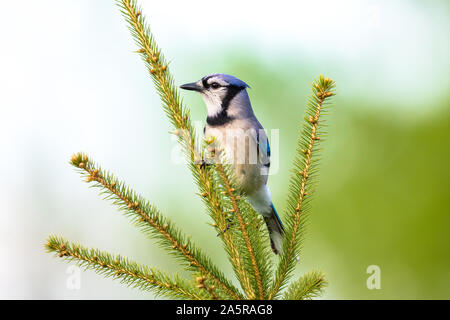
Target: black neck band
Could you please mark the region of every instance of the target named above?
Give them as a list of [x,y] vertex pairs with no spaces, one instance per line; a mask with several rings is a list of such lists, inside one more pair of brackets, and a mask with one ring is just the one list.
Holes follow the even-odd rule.
[[220,126],[230,122],[234,120],[234,118],[229,116],[228,115],[226,110],[222,110],[221,112],[214,116],[208,116],[206,121],[208,125],[213,126]]

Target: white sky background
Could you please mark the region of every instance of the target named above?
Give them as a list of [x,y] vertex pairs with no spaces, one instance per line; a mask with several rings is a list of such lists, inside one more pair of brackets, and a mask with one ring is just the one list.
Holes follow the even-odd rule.
[[339,74],[341,83],[351,84],[352,89],[367,89],[367,83],[372,84],[375,97],[380,97],[379,89],[391,102],[397,102],[395,96],[402,101],[411,97],[411,107],[423,107],[423,103],[434,97],[447,91],[449,66],[450,42],[449,6],[443,2],[433,1],[427,6],[419,1],[366,1],[358,0],[336,1],[320,0],[313,1],[205,1],[158,2],[142,1],[144,10],[148,12],[158,41],[176,54],[185,53],[188,48],[197,53],[220,52],[221,48],[232,46],[252,49],[252,53],[257,52],[269,64],[275,65],[284,58],[297,57],[318,64],[337,64],[348,70],[348,74]]
[[[70,154],[81,149],[94,155],[100,163],[127,178],[128,183],[158,198],[171,183],[160,178],[167,174],[178,174],[185,185],[189,185],[190,178],[184,167],[165,169],[166,157],[139,158],[140,147],[147,139],[167,132],[167,123],[160,121],[148,126],[148,119],[165,117],[159,108],[145,108],[141,105],[159,105],[157,96],[143,97],[142,92],[149,89],[149,80],[141,62],[131,52],[136,49],[112,0],[77,0],[71,1],[42,0],[38,1],[2,1],[0,13],[0,148],[0,200],[2,207],[0,218],[0,298],[112,298],[140,296],[95,275],[86,275],[94,291],[68,292],[64,285],[66,266],[51,260],[42,251],[42,243],[48,233],[58,232],[74,239],[87,239],[82,243],[133,255],[138,252],[128,248],[127,243],[113,236],[114,232],[128,232],[126,237],[134,237],[135,228],[121,229],[124,223],[119,215],[112,215],[115,209],[99,200],[95,192],[89,191],[67,164]],[[442,1],[429,6],[411,1],[217,1],[141,1],[156,38],[175,68],[184,71],[182,64],[203,59],[202,55],[219,55],[224,48],[250,48],[271,65],[287,56],[299,56],[319,64],[337,64],[348,71],[340,80],[354,90],[364,89],[369,80],[388,102],[397,99],[411,99],[411,108],[417,108],[433,96],[446,94],[449,86],[449,7]],[[137,157],[135,167],[148,168],[139,174],[159,180],[158,187],[145,185],[129,165],[129,157]],[[170,138],[165,136],[153,146],[165,154],[170,154]],[[190,75],[181,73],[179,80],[193,81]],[[104,225],[106,232],[100,241],[96,235]],[[121,123],[134,124],[132,129],[122,130]],[[115,141],[124,141],[118,156]],[[90,230],[84,223],[87,219],[93,224]],[[107,215],[100,217],[93,213],[105,211]],[[73,216],[78,216],[79,224],[73,225]],[[158,173],[150,168],[162,168]],[[159,204],[169,209],[171,204]],[[150,252],[147,261],[155,257]]]

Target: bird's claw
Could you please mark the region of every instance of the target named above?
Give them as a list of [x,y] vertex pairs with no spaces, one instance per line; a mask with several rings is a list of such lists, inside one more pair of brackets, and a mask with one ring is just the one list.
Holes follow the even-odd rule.
[[203,158],[202,160],[196,161],[195,164],[201,169],[203,169],[212,165],[213,163],[214,162],[205,161]]
[[226,231],[230,229],[232,225],[231,220],[232,219],[225,219],[230,223],[227,223],[227,224],[224,230],[223,230],[216,235],[219,236],[222,234],[225,234]]

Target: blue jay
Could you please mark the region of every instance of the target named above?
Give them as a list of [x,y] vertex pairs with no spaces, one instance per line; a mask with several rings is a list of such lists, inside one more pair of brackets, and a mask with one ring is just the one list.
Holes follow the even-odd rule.
[[225,155],[233,166],[237,182],[253,208],[264,217],[269,233],[271,241],[271,246],[275,254],[281,253],[284,228],[271,200],[270,190],[267,185],[268,174],[270,165],[270,149],[266,133],[254,114],[247,91],[248,85],[234,76],[223,74],[211,74],[196,82],[180,85],[182,89],[195,91],[200,93],[207,107],[207,118],[204,133],[206,139],[213,137],[217,139],[221,148],[225,151]]

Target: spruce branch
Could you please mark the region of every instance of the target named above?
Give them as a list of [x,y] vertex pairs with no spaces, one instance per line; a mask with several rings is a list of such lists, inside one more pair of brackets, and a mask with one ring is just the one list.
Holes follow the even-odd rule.
[[176,228],[170,220],[166,218],[152,205],[146,200],[109,173],[104,171],[99,167],[86,155],[82,153],[77,153],[71,157],[71,164],[78,169],[85,178],[87,183],[94,182],[93,186],[101,189],[106,199],[112,200],[113,204],[119,207],[130,220],[136,225],[150,238],[156,238],[159,242],[161,246],[167,249],[169,253],[184,262],[191,271],[198,271],[212,279],[217,286],[221,288],[225,297],[236,299],[240,298],[239,290],[232,286],[224,276],[205,254],[200,251],[195,245]]
[[106,277],[111,277],[130,287],[153,292],[157,295],[163,295],[178,299],[206,300],[209,296],[195,286],[195,281],[188,282],[177,276],[171,277],[155,268],[151,268],[137,263],[121,256],[100,251],[97,249],[89,249],[83,246],[76,244],[72,244],[60,237],[54,236],[50,236],[47,240],[45,247],[48,252],[54,252],[56,256],[66,260],[76,262],[78,266],[86,270],[93,270],[97,273]]
[[[239,224],[239,229],[245,242],[246,249],[251,261],[251,269],[253,272],[254,281],[256,284],[253,289],[252,296],[248,297],[251,298],[265,299],[265,294],[262,275],[260,269],[261,271],[260,263],[264,263],[265,259],[257,259],[255,253],[255,248],[254,241],[251,241],[249,234],[247,229],[249,222],[245,221],[240,207],[237,202],[241,200],[239,195],[235,194],[236,188],[232,186],[232,181],[221,163],[217,163],[216,166],[221,178],[227,194],[232,204],[233,212],[236,216]],[[245,270],[246,273],[250,270]]]
[[[141,11],[135,0],[116,0],[122,13],[129,25],[129,29],[139,48],[137,52],[141,55],[144,62],[149,71],[154,83],[163,103],[163,107],[170,121],[175,128],[175,132],[187,155],[190,169],[205,203],[224,244],[234,271],[248,297],[256,296],[251,290],[250,280],[245,267],[245,259],[236,245],[238,241],[236,233],[232,232],[223,232],[229,228],[224,212],[229,212],[224,204],[226,198],[217,192],[218,186],[217,180],[213,177],[215,169],[202,166],[203,152],[198,151],[196,144],[196,135],[190,119],[190,111],[182,105],[179,95],[163,55],[158,47]],[[202,143],[202,151],[206,144]]]
[[204,202],[209,210],[209,214],[213,221],[213,225],[218,232],[218,235],[224,243],[224,248],[227,253],[229,261],[232,265],[234,272],[242,287],[247,297],[255,297],[252,287],[250,277],[245,266],[245,260],[244,256],[241,252],[239,245],[239,234],[235,230],[230,227],[230,213],[233,213],[232,209],[227,205],[226,199],[220,191],[221,189],[220,183],[212,172],[214,168],[208,168],[206,172],[201,169],[199,177],[205,179],[200,181],[201,190],[205,190],[202,196],[204,198]]
[[307,103],[306,110],[306,115],[302,132],[298,142],[297,155],[294,161],[294,171],[291,176],[288,201],[287,212],[285,222],[286,227],[283,245],[283,252],[280,259],[271,291],[269,295],[269,299],[274,298],[284,286],[295,267],[301,244],[309,207],[310,195],[313,190],[313,183],[314,177],[317,172],[317,162],[318,144],[322,141],[323,133],[321,130],[323,127],[321,116],[324,110],[329,106],[328,102],[330,97],[334,95],[334,91],[335,85],[334,81],[321,75],[318,80],[314,81],[312,87],[312,94]]
[[328,284],[325,278],[324,274],[318,271],[313,271],[303,275],[297,280],[291,283],[291,284],[286,291],[283,298],[285,300],[308,300],[319,296],[322,294],[323,290]]
[[[142,10],[137,5],[136,0],[116,0],[117,4],[120,8],[123,16],[129,24],[129,29],[134,39],[136,44],[139,48],[137,51],[141,56],[146,66],[149,71],[153,81],[163,103],[163,107],[171,122],[175,128],[189,131],[190,144],[194,147],[195,139],[193,128],[189,120],[189,110],[181,104],[178,92],[175,87],[173,78],[169,71],[168,65],[161,51],[158,47],[151,32],[145,20],[145,16],[141,14]],[[194,156],[194,149],[190,149],[191,155]]]

